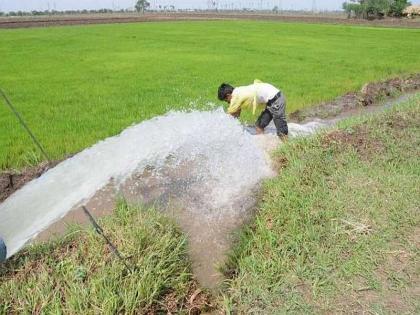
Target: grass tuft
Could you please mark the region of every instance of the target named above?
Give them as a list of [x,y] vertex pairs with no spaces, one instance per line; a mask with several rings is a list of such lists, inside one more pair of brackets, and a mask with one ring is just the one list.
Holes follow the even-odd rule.
[[186,239],[172,222],[154,210],[139,210],[121,202],[118,206],[114,215],[101,220],[104,230],[126,258],[129,265],[133,266],[133,273],[128,272],[120,261],[113,255],[100,236],[91,229],[83,229],[74,225],[65,236],[54,241],[29,247],[0,267],[0,314],[20,313],[117,314],[137,314],[175,311],[186,314],[193,307],[188,299],[197,287],[190,273],[190,264],[186,252]]

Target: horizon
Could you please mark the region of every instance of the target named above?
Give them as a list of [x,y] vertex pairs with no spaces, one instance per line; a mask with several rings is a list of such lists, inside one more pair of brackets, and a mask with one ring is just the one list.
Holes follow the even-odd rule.
[[[0,0],[0,11],[6,12],[17,11],[38,11],[55,10],[59,11],[72,10],[87,10],[110,9],[117,10],[134,8],[135,0],[40,0],[22,0],[18,1],[12,0]],[[222,0],[218,1],[218,8],[222,10],[232,10],[230,9],[240,10],[244,8],[260,10],[270,10],[277,6],[280,10],[303,11],[333,11],[342,10],[342,0],[302,0],[298,1],[288,0]],[[172,5],[177,9],[210,9],[209,1],[203,0],[196,1],[188,0],[149,0],[152,10],[159,10]],[[420,4],[420,0],[410,1],[414,4]]]

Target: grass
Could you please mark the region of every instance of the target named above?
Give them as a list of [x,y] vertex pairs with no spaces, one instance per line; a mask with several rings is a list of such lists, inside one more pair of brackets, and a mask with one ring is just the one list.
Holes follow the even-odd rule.
[[49,243],[29,247],[0,267],[0,314],[119,314],[132,314],[174,311],[181,313],[188,313],[188,298],[195,289],[190,270],[190,266],[186,251],[186,240],[173,223],[153,210],[139,210],[122,203],[116,210],[115,215],[102,219],[102,224],[106,233],[122,252],[129,264],[133,266],[134,272],[129,274],[121,262],[111,253],[101,237],[92,230],[82,229],[76,226],[72,227],[67,235]]
[[[348,91],[359,89],[364,83],[420,70],[418,53],[420,49],[419,30],[362,27],[358,26],[300,24],[256,21],[207,21],[100,25],[8,30],[0,30],[0,87],[4,89],[53,159],[59,159],[83,149],[106,137],[117,134],[129,125],[164,113],[171,109],[206,108],[208,102],[216,102],[216,89],[223,80],[238,85],[248,84],[256,78],[273,83],[281,88],[288,97],[288,110],[290,111],[333,98]],[[8,109],[0,105],[0,169],[18,168],[41,161],[40,155]]]
[[[280,175],[265,182],[255,221],[240,233],[240,241],[233,251],[225,270],[228,277],[218,301],[219,311],[233,314],[326,313],[387,313],[410,314],[419,312],[418,285],[420,277],[417,263],[419,259],[419,205],[420,169],[419,165],[420,123],[420,93],[402,106],[374,116],[355,119],[342,123],[338,128],[311,138],[290,141],[276,152],[274,156]],[[66,236],[50,243],[29,247],[0,267],[0,314],[19,313],[106,313],[186,313],[206,309],[206,299],[194,306],[194,300],[199,292],[190,271],[185,238],[172,222],[155,211],[134,209],[121,202],[113,216],[101,220],[104,229],[136,270],[130,275],[108,249],[101,238],[92,231],[73,227]]]
[[292,141],[279,149],[275,156],[280,172],[278,176],[265,184],[263,196],[255,222],[241,233],[241,240],[231,257],[226,271],[231,277],[226,286],[221,304],[226,311],[233,314],[326,313],[419,314],[418,286],[420,279],[418,266],[419,254],[420,150],[420,93],[405,105],[379,115],[345,122],[337,129],[312,138]]

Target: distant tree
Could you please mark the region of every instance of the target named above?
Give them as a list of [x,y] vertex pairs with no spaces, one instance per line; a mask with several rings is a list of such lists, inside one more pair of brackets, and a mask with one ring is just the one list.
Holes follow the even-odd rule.
[[278,13],[279,11],[279,7],[277,6],[273,6],[275,7],[271,10],[275,13]]
[[382,18],[385,16],[395,16],[399,17],[403,15],[404,10],[410,3],[406,0],[349,0],[352,2],[347,2],[343,3],[343,8],[347,14],[348,18],[352,17],[369,19]]
[[406,0],[395,0],[391,2],[389,13],[389,16],[400,17],[404,16],[403,15],[404,10],[409,6],[412,4]]
[[366,4],[363,0],[359,3],[354,3],[355,1],[353,0],[353,2],[347,2],[343,3],[343,8],[347,14],[349,19],[350,18],[353,16],[357,18],[365,18],[366,10]]
[[6,14],[4,12],[0,11],[0,16],[4,16]]
[[347,13],[347,18],[351,18],[352,17],[352,13],[353,11],[351,5],[353,4],[346,2],[345,1],[342,5],[342,9]]
[[364,0],[365,8],[365,16],[369,19],[382,18],[387,15],[390,5],[390,1],[388,0],[366,0],[365,2]]
[[143,13],[150,7],[150,3],[146,0],[138,0],[136,3],[135,8],[137,12],[139,12]]

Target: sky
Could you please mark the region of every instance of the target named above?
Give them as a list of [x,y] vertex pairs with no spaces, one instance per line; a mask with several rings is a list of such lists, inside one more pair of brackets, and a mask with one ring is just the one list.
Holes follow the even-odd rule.
[[[16,11],[49,10],[93,9],[107,8],[112,9],[120,9],[133,8],[135,0],[0,0],[0,11],[6,12],[11,11]],[[340,10],[344,0],[217,0],[219,3],[219,8],[233,8],[237,9],[245,7],[259,9],[259,8],[270,9],[276,6],[284,10],[311,10],[315,7],[316,10]],[[193,9],[204,9],[208,7],[208,0],[149,0],[153,8],[157,8],[159,5],[164,6],[174,5],[178,9],[192,8]],[[412,0],[412,4],[420,4],[420,0]]]

